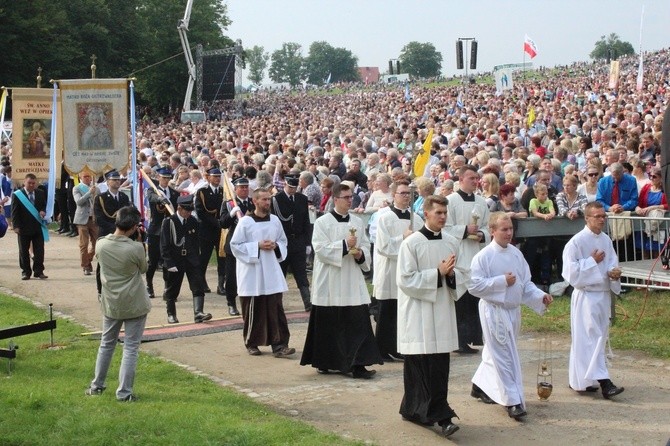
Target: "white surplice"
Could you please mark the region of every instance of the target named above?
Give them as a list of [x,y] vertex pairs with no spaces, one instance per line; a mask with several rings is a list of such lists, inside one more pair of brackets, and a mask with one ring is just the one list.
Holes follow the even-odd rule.
[[[572,339],[569,363],[569,384],[575,390],[582,391],[589,386],[598,386],[597,379],[609,379],[606,361],[606,350],[611,310],[611,292],[619,294],[621,290],[621,281],[609,279],[607,272],[618,265],[618,258],[608,235],[604,233],[596,234],[586,227],[566,244],[563,253],[563,276],[574,288],[571,301],[571,333]],[[595,249],[605,252],[605,259],[598,264],[591,255]]]
[[[394,211],[384,213],[379,217],[374,248],[373,288],[373,294],[377,300],[397,299],[396,269],[398,256],[404,233],[410,226],[410,219],[400,219]],[[414,214],[412,230],[417,231],[423,227],[423,220],[416,214]],[[405,211],[410,214],[409,210]]]
[[398,300],[397,323],[398,352],[406,355],[448,353],[458,348],[458,335],[456,322],[455,303],[458,298],[455,290],[447,286],[446,279],[441,276],[441,286],[438,287],[438,266],[441,261],[458,252],[458,240],[443,231],[440,239],[430,240],[420,232],[416,232],[405,239],[401,244],[398,258],[397,271]]
[[[252,297],[287,292],[288,286],[279,263],[285,259],[287,254],[287,240],[280,221],[275,215],[269,215],[269,221],[256,221],[254,216],[244,216],[239,222],[230,241],[231,250],[236,259],[236,271],[238,295],[248,297]],[[259,242],[264,240],[271,240],[275,242],[280,252],[280,257],[273,251],[259,249]]]
[[[311,299],[312,305],[325,306],[356,306],[370,303],[368,289],[362,272],[370,270],[370,243],[365,233],[365,227],[361,219],[349,213],[349,222],[339,222],[332,214],[328,213],[317,219],[314,225],[312,243],[315,255],[313,270]],[[361,264],[357,264],[353,256],[345,253],[344,241],[350,234],[350,229],[355,229],[358,242],[357,248],[363,251],[364,260]]]
[[[490,243],[490,235],[488,231],[489,209],[485,199],[477,195],[474,196],[474,201],[464,201],[459,192],[454,192],[447,197],[448,201],[448,210],[447,219],[445,227],[448,233],[460,241],[459,251],[457,255],[457,268],[456,273],[457,293],[460,298],[468,289],[470,265],[473,258],[480,250],[484,244]],[[477,224],[484,237],[481,242],[464,237],[467,225],[473,224],[472,210],[475,210],[479,217]]]
[[[480,298],[479,307],[480,319],[484,337],[484,347],[482,353],[482,361],[471,381],[478,386],[492,399],[497,403],[506,406],[524,404],[522,372],[517,346],[517,340],[521,323],[520,305],[524,304],[541,314],[546,310],[543,302],[544,292],[533,285],[528,265],[519,249],[510,244],[505,249],[493,240],[473,258],[471,265],[471,279],[468,292]],[[511,287],[507,285],[505,274],[512,272],[517,279]]]

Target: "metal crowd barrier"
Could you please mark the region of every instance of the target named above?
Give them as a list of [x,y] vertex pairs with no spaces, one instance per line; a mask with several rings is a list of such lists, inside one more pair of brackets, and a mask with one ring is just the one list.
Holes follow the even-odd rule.
[[619,257],[619,263],[622,270],[622,283],[634,287],[670,290],[670,270],[663,269],[663,261],[659,256],[666,244],[670,230],[670,219],[667,213],[662,217],[641,217],[634,214],[621,216],[608,215],[606,231],[613,240],[614,247]]

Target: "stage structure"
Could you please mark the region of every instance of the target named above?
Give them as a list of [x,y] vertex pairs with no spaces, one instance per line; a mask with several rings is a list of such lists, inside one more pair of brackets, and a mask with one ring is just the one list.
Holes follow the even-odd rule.
[[241,57],[243,52],[242,42],[238,39],[233,47],[223,49],[204,51],[202,45],[196,45],[196,108],[200,110],[204,102],[210,102],[216,100],[230,100],[235,98],[236,91],[242,84],[242,61]]

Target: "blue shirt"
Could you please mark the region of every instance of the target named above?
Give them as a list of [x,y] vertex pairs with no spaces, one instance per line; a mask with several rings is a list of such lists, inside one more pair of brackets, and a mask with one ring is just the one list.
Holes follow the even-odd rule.
[[[619,204],[622,205],[625,211],[634,211],[638,203],[638,198],[637,183],[635,177],[625,173],[619,182],[618,190],[619,192]],[[614,177],[610,174],[609,176],[601,178],[598,183],[596,201],[600,202],[604,207],[605,211],[610,211],[612,192],[614,185]]]

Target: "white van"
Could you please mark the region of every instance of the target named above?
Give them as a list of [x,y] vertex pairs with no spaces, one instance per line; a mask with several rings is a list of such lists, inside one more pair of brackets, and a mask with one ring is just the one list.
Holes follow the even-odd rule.
[[195,124],[200,123],[205,121],[206,119],[205,113],[202,111],[189,110],[191,111],[183,111],[181,114],[181,122],[184,123],[190,122]]

